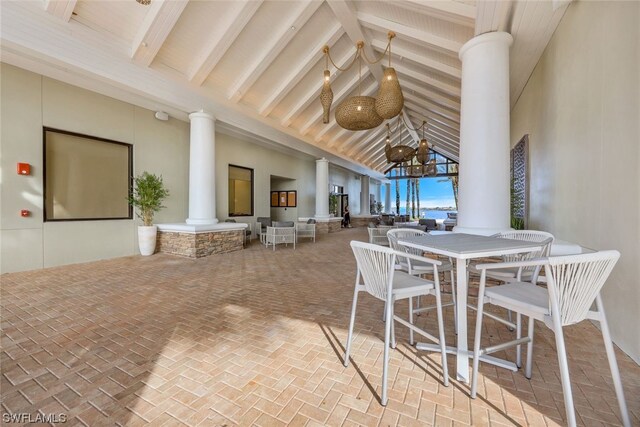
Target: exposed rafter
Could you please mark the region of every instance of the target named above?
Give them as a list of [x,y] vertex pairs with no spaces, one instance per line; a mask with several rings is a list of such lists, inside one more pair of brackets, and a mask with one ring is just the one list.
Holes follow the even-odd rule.
[[138,31],[133,39],[130,56],[137,62],[145,66],[149,66],[152,62],[187,5],[188,0],[154,0],[151,4],[149,9]]
[[258,110],[262,116],[268,116],[277,105],[291,90],[316,64],[324,56],[322,49],[325,45],[332,46],[342,37],[344,31],[339,23],[337,23],[320,36],[320,42],[309,50],[309,53],[301,59],[271,92]]
[[197,55],[190,68],[189,73],[189,80],[194,84],[200,86],[206,79],[230,47],[261,5],[262,0],[246,0],[246,2],[237,2],[237,10],[233,18],[229,20],[226,26],[219,28],[213,32],[204,50]]
[[460,115],[459,112],[454,110],[437,105],[426,99],[418,95],[405,91],[404,93],[404,98],[410,102],[414,102],[415,104],[420,106],[423,105],[430,110],[444,117],[459,123],[460,119]]
[[408,109],[415,111],[431,120],[442,124],[447,126],[451,129],[458,133],[460,127],[459,122],[444,117],[431,109],[421,101],[419,103],[411,99],[405,98],[405,104]]
[[44,8],[47,12],[56,17],[63,20],[65,22],[69,21],[73,13],[77,0],[44,0]]
[[453,0],[435,1],[427,2],[419,0],[405,0],[397,2],[399,6],[412,11],[422,13],[443,20],[467,27],[474,28],[476,13],[476,7],[468,4]]
[[302,27],[323,3],[319,1],[307,0],[301,3],[301,5],[288,22],[280,28],[276,35],[271,41],[271,45],[259,54],[253,64],[246,67],[244,72],[236,81],[228,92],[227,97],[233,102],[238,102],[245,94],[288,44],[296,33],[295,29]]
[[[319,77],[318,87],[310,87],[298,100],[290,109],[288,113],[281,119],[281,124],[287,128],[314,100],[319,102],[318,98],[321,88],[321,82]],[[344,54],[336,64],[341,68],[345,66],[349,60],[353,58],[354,52],[350,50]],[[334,82],[341,73],[338,69],[331,77]]]
[[[461,69],[450,66],[417,53],[401,47],[394,46],[392,52],[395,55],[400,56],[424,66],[433,70],[444,74],[459,80],[461,79]],[[386,42],[376,39],[371,42],[372,46],[380,50],[384,50],[386,46]]]
[[[355,135],[353,139],[349,140],[344,144],[340,147],[339,152],[346,152],[348,157],[352,157],[356,151],[363,145],[370,141],[374,140],[384,133],[386,134],[386,127],[380,125],[379,129],[364,135]],[[350,146],[349,151],[345,150]],[[360,138],[354,138],[357,136]]]
[[401,79],[400,83],[403,89],[403,93],[406,93],[408,91],[413,91],[417,95],[422,96],[431,100],[434,104],[442,106],[444,108],[449,108],[458,111],[460,110],[460,102],[449,98],[429,89],[414,83],[406,79]]
[[448,54],[457,56],[462,44],[449,39],[440,37],[426,31],[405,25],[380,17],[365,13],[357,12],[357,18],[367,27],[379,31],[385,32],[390,30],[395,32],[399,36],[421,45],[425,45],[431,48]]
[[329,149],[336,147],[336,146],[341,140],[342,136],[346,133],[352,131],[346,130],[348,129],[341,128],[331,139],[327,146]]
[[416,79],[422,83],[451,96],[458,98],[460,98],[461,90],[460,86],[451,85],[423,74],[408,67],[401,61],[394,61],[393,67],[399,74]]

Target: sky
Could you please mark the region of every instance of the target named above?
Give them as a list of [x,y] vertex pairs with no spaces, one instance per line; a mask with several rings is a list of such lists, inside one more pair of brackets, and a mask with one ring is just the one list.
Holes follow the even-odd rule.
[[[451,182],[440,177],[441,178],[420,178],[420,207],[432,208],[441,207],[448,207],[455,206],[455,202]],[[407,192],[407,185],[406,180],[391,180],[391,206],[394,211],[395,209],[396,182],[400,187],[400,202],[401,208],[406,206]],[[382,198],[381,202],[384,203],[385,197],[385,186],[382,186]]]

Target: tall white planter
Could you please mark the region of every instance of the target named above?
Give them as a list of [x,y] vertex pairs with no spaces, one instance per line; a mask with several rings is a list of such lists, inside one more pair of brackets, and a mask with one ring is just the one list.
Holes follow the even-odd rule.
[[138,226],[138,237],[139,247],[141,255],[146,256],[152,255],[155,251],[156,243],[157,232],[157,228],[156,224],[151,226]]

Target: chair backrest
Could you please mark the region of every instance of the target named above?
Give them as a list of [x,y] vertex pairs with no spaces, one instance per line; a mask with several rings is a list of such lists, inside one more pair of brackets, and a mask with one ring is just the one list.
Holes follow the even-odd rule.
[[516,254],[503,256],[503,261],[511,261],[536,258],[545,257],[549,256],[550,250],[554,240],[554,236],[550,233],[542,231],[532,230],[512,230],[495,234],[492,236],[498,238],[520,240],[530,242],[544,243],[541,251],[535,251],[525,254]]
[[560,315],[562,325],[569,325],[580,322],[586,318],[590,308],[618,260],[620,256],[620,252],[613,250],[592,253],[548,258],[548,263],[545,267],[549,292],[552,316]]
[[273,223],[273,227],[294,227],[295,225],[296,224],[292,221],[274,221]]
[[267,217],[257,217],[256,221],[261,224],[262,228],[264,228],[272,225],[272,223],[271,218]]
[[396,229],[392,229],[387,232],[387,236],[389,243],[389,247],[397,251],[405,252],[420,255],[424,254],[422,250],[410,248],[398,244],[398,240],[403,238],[428,235],[427,233],[421,230],[413,228],[400,228]]
[[228,223],[236,223],[236,220],[234,219],[227,219],[223,222]]
[[356,241],[351,241],[351,245],[357,264],[358,273],[362,278],[366,291],[375,297],[386,301],[392,283],[394,271],[395,257],[395,252],[393,249],[373,244]]
[[316,224],[316,220],[312,218],[311,218],[309,219],[308,219],[306,223],[309,224]]

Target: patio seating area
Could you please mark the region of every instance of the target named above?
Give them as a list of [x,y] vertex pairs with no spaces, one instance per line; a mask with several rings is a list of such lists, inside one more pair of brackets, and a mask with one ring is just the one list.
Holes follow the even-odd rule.
[[[194,260],[161,254],[142,259],[136,256],[6,275],[3,279],[2,410],[14,413],[66,413],[69,425],[142,425],[289,425],[564,425],[564,407],[553,333],[545,327],[537,327],[532,379],[527,381],[522,370],[513,372],[481,363],[477,399],[469,399],[469,386],[450,376],[450,387],[442,385],[441,355],[409,347],[406,327],[396,327],[397,348],[390,351],[388,405],[380,406],[384,322],[380,321],[384,303],[363,293],[356,317],[349,368],[343,362],[356,266],[348,241],[368,239],[365,229],[350,229],[318,240],[316,244],[301,245],[294,251],[267,251],[255,240],[246,250]],[[600,331],[588,321],[564,329],[578,422],[585,425],[616,425],[621,423]],[[633,424],[640,423],[640,367],[625,354],[616,350]],[[514,335],[503,324],[484,318],[484,344],[511,340]],[[417,317],[416,325],[429,331],[437,331],[435,310]],[[452,306],[444,308],[445,340],[455,342]],[[495,355],[514,360],[514,347]],[[449,372],[455,372],[455,357],[448,357]],[[397,312],[406,313],[406,302],[397,303]],[[476,316],[470,315],[468,328],[472,330]],[[304,269],[289,269],[288,265],[305,265]]]

